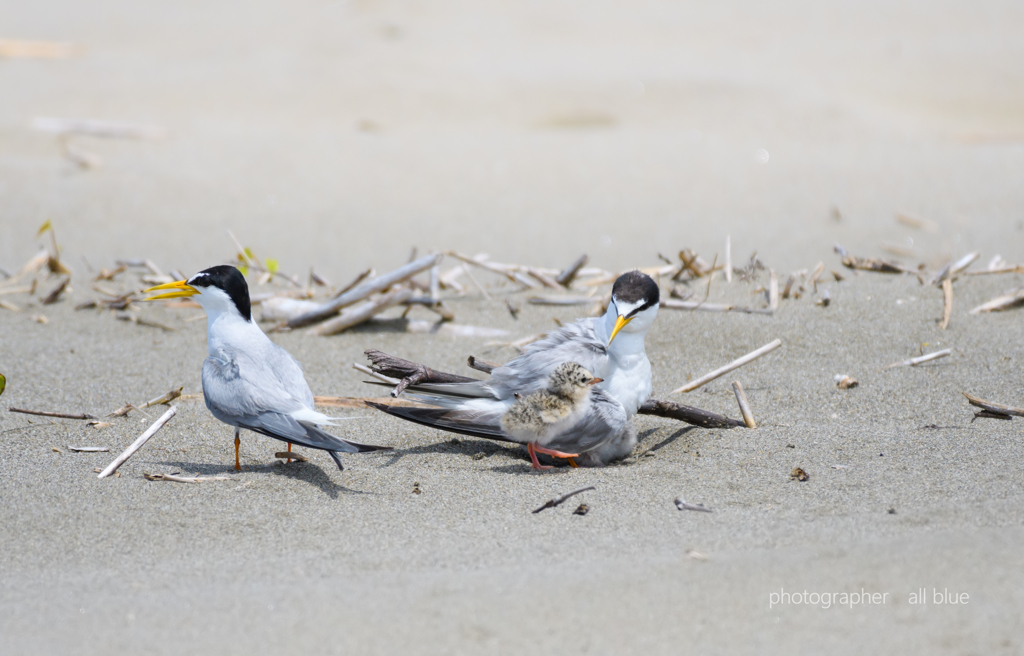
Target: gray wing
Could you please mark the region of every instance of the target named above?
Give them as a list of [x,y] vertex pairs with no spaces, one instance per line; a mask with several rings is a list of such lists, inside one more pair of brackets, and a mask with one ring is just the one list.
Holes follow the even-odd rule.
[[[231,348],[225,348],[208,357],[204,362],[202,378],[205,402],[208,408],[221,420],[233,425],[268,412],[285,414],[312,407],[312,394],[302,375],[301,368],[288,353],[272,344],[276,350],[262,349],[254,356],[247,352]],[[267,357],[261,357],[261,353],[265,353]]]
[[601,389],[594,389],[591,393],[591,403],[587,412],[578,423],[545,445],[548,448],[566,452],[581,453],[590,452],[618,439],[631,429],[631,424],[624,408],[620,402]]
[[608,361],[607,346],[596,335],[596,318],[584,318],[551,332],[544,338],[525,347],[524,354],[493,370],[487,385],[498,399],[507,399],[517,392],[524,395],[546,388],[548,374],[562,362],[577,362],[596,376],[602,376]]

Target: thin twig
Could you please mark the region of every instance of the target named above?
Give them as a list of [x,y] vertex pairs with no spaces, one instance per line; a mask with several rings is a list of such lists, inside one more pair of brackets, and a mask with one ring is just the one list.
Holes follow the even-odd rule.
[[725,275],[727,284],[732,282],[732,268],[731,245],[731,235],[727,235],[725,249]]
[[567,288],[571,287],[573,281],[580,271],[587,263],[589,259],[587,255],[583,254],[571,265],[559,273],[555,279],[557,283]]
[[769,306],[769,311],[773,313],[778,309],[779,296],[778,279],[777,275],[774,269],[770,269],[769,288],[768,292]]
[[52,412],[42,411],[35,411],[10,407],[9,412],[40,416],[79,420],[93,420],[98,418],[95,416],[83,413],[77,414],[72,414]]
[[183,387],[178,387],[180,388],[174,389],[163,395],[150,400],[135,408],[140,410],[146,408],[157,405],[168,404],[173,400],[181,396]]
[[952,349],[945,349],[936,352],[887,365],[887,366],[882,369],[888,369],[901,366],[915,366],[922,363],[949,356],[952,352]]
[[698,379],[671,392],[671,394],[690,392],[719,377],[752,361],[774,350],[783,344],[781,339],[777,339],[772,342],[726,365]]
[[548,508],[552,508],[556,507],[572,497],[586,491],[595,490],[595,486],[589,486],[568,493],[548,501],[543,505],[532,512],[532,514],[536,514]]
[[97,476],[101,479],[110,475],[115,471],[128,459],[137,451],[177,413],[177,406],[170,406],[166,412],[158,419],[141,435],[120,455]]
[[413,295],[413,290],[406,288],[399,288],[388,293],[375,300],[370,300],[359,306],[347,310],[335,318],[325,322],[316,329],[316,334],[324,336],[334,335],[363,322],[375,315],[391,307],[407,301]]
[[963,393],[968,400],[970,404],[992,413],[1006,415],[1010,415],[1024,417],[1024,409],[1015,408],[994,402],[984,400],[964,392]]

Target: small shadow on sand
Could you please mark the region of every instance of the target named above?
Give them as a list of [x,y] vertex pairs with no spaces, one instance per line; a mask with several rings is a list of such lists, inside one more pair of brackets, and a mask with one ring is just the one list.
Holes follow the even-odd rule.
[[[646,453],[651,453],[657,451],[666,446],[695,429],[695,426],[687,426],[677,430],[660,442],[643,452]],[[658,429],[651,429],[640,436],[639,442],[642,442],[652,434],[658,431]]]
[[[373,494],[351,489],[335,483],[327,472],[315,463],[309,462],[294,461],[288,465],[279,461],[271,464],[244,466],[242,471],[246,473],[257,473],[272,474],[306,482],[320,489],[324,494],[333,499],[337,499],[340,492],[352,494]],[[159,464],[171,467],[185,475],[196,474],[204,476],[236,473],[232,465],[218,465],[175,461],[166,461]]]

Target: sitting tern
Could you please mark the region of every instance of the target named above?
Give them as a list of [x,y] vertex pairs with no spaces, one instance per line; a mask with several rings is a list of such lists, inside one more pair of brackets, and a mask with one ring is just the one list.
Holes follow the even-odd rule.
[[[602,381],[577,363],[569,362],[557,366],[545,380],[546,388],[515,399],[509,407],[495,405],[489,410],[454,409],[398,406],[367,402],[371,406],[398,417],[442,430],[495,440],[526,444],[534,469],[550,469],[539,464],[536,453],[571,459],[569,464],[587,466],[601,466],[609,460],[628,455],[636,441],[635,431],[621,403],[596,386]],[[628,449],[622,453],[622,444],[628,444]]]
[[241,273],[232,266],[216,266],[200,272],[188,279],[152,287],[144,291],[176,290],[148,298],[152,300],[180,297],[195,297],[208,316],[208,356],[203,364],[202,381],[206,406],[217,419],[235,428],[235,469],[240,471],[239,450],[241,429],[246,429],[287,442],[327,451],[339,468],[344,469],[338,452],[351,453],[384,450],[391,448],[354,443],[325,432],[315,425],[331,425],[336,420],[313,409],[314,399],[298,362],[285,350],[272,342],[252,319],[247,283]]
[[549,374],[562,363],[574,361],[602,380],[595,388],[595,394],[619,404],[625,413],[625,422],[618,422],[616,412],[594,413],[592,430],[599,431],[603,441],[590,454],[588,464],[603,464],[628,455],[636,444],[636,434],[629,420],[650,396],[652,390],[651,369],[644,347],[645,337],[657,315],[660,297],[658,285],[652,278],[637,270],[622,275],[615,281],[608,309],[602,317],[584,318],[551,332],[544,338],[525,347],[523,354],[492,371],[488,379],[474,382],[410,384],[407,389],[411,397],[444,409],[464,412],[455,422],[452,415],[426,408],[400,408],[388,406],[374,406],[390,414],[444,430],[466,433],[466,421],[473,416],[485,433],[493,435],[503,414],[516,402],[517,396],[526,396],[546,388]]

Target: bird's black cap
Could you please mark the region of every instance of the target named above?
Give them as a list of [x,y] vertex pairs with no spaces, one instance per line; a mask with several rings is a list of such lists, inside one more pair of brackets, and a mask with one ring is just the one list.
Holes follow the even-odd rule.
[[224,291],[233,302],[242,317],[247,321],[251,321],[251,306],[247,283],[240,271],[233,266],[219,265],[201,271],[188,280],[188,284],[193,287],[216,287]]
[[635,312],[639,312],[658,304],[660,300],[660,291],[656,282],[649,276],[637,270],[633,270],[622,275],[615,281],[612,291],[613,298],[629,304],[642,303],[641,307],[637,308]]

